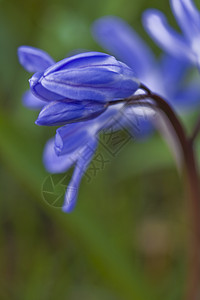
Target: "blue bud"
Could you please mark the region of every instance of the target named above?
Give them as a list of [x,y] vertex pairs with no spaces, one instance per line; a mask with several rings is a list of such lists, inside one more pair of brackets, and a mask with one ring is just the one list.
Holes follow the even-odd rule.
[[88,100],[105,102],[111,100],[124,98],[133,94],[139,88],[139,82],[135,77],[133,70],[124,64],[118,61],[113,57],[104,53],[94,52],[86,52],[88,53],[83,53],[64,59],[50,67],[42,74],[32,77],[30,81],[30,86],[33,92],[42,98],[48,100],[61,100],[57,98],[66,98],[78,101]]

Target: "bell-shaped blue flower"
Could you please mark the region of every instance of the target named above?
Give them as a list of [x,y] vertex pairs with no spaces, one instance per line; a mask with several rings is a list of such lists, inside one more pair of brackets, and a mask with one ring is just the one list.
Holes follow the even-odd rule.
[[124,64],[118,61],[113,57],[104,53],[94,52],[86,52],[64,59],[50,67],[43,73],[36,73],[30,80],[30,87],[34,94],[42,99],[49,100],[61,100],[65,98],[71,99],[77,101],[90,100],[104,102],[111,100],[124,98],[133,94],[138,88],[140,83],[135,77],[133,70]]

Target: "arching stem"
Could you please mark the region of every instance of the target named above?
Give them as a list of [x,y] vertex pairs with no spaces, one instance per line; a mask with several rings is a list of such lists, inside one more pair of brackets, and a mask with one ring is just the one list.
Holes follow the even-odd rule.
[[190,247],[189,252],[189,266],[186,287],[186,293],[185,300],[200,300],[200,192],[198,178],[198,173],[197,173],[195,156],[193,146],[193,141],[195,138],[197,133],[200,129],[200,120],[197,125],[193,135],[191,138],[187,138],[186,132],[182,124],[176,114],[167,102],[162,98],[158,95],[153,93],[145,86],[141,83],[140,88],[144,90],[147,94],[135,95],[125,99],[114,101],[109,102],[107,106],[113,105],[117,103],[123,102],[127,105],[138,105],[138,103],[148,106],[152,108],[161,110],[166,116],[168,120],[173,128],[175,132],[180,145],[182,158],[183,173],[185,177],[188,195],[188,204],[190,211],[191,237]]

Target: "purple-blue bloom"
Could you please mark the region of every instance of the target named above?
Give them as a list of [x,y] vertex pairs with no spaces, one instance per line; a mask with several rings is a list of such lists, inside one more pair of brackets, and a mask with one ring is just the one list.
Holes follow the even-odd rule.
[[149,131],[151,127],[141,106],[128,107],[123,104],[117,104],[107,108],[108,101],[126,98],[137,92],[140,85],[139,81],[145,84],[152,90],[167,98],[176,109],[189,108],[198,102],[200,93],[199,86],[193,81],[185,86],[184,80],[188,70],[188,63],[170,55],[164,55],[158,63],[152,52],[142,39],[124,21],[116,17],[105,17],[96,21],[93,27],[95,37],[105,48],[122,61],[119,61],[107,54],[96,52],[88,52],[74,55],[55,63],[53,59],[45,52],[35,48],[24,46],[19,48],[18,53],[20,62],[28,72],[35,72],[30,81],[31,90],[24,95],[24,103],[31,108],[42,108],[35,124],[48,126],[57,125],[65,125],[57,129],[55,139],[50,140],[47,144],[44,151],[44,162],[46,169],[52,173],[66,172],[69,168],[74,167],[74,172],[66,192],[63,210],[68,213],[74,208],[81,179],[93,156],[98,144],[98,136],[101,130],[113,128],[117,130],[126,127],[137,136],[139,119],[139,130]]
[[[113,54],[119,59],[124,62],[129,66],[134,69],[137,77],[143,83],[153,91],[159,94],[163,97],[176,109],[180,112],[181,111],[188,110],[188,108],[192,108],[199,103],[200,89],[197,81],[192,81],[186,84],[184,80],[188,73],[188,63],[184,60],[171,55],[163,55],[159,61],[157,61],[152,51],[130,26],[120,18],[112,16],[99,18],[93,25],[93,34],[98,43],[108,51]],[[158,32],[161,27],[157,27]],[[175,43],[172,47],[176,47]]]
[[[73,175],[66,192],[63,211],[69,212],[75,207],[80,182],[98,146],[98,137],[101,130],[119,130],[125,126],[137,137],[138,129],[148,131],[152,128],[146,117],[151,111],[146,112],[139,106],[129,107],[122,103],[109,106],[107,102],[125,98],[137,93],[141,82],[148,86],[151,90],[166,98],[178,111],[196,105],[200,94],[199,84],[193,81],[186,85],[184,81],[188,70],[188,63],[181,54],[181,59],[177,59],[175,51],[170,55],[163,55],[158,63],[152,52],[142,39],[124,21],[116,17],[104,17],[95,22],[93,28],[94,35],[98,42],[122,61],[119,61],[114,57],[104,53],[96,52],[87,52],[71,56],[56,63],[47,53],[33,47],[23,46],[19,48],[18,53],[20,62],[26,70],[34,73],[30,80],[30,90],[24,96],[24,104],[32,108],[42,108],[35,124],[48,126],[59,125],[65,125],[57,129],[55,138],[47,142],[44,152],[44,163],[47,170],[52,173],[66,172],[69,168],[74,167]],[[184,45],[180,44],[183,52]],[[184,42],[185,46],[189,48],[188,44]],[[192,56],[188,53],[190,61]]]
[[159,11],[154,9],[150,9],[145,12],[143,18],[143,23],[147,31],[151,36],[159,45],[162,48],[169,53],[176,56],[177,58],[181,57],[189,61],[195,65],[200,66],[200,14],[192,0],[170,0],[170,4],[174,15],[182,31],[182,35],[176,31],[168,24],[164,14]]
[[66,125],[57,129],[55,138],[47,142],[44,152],[44,163],[47,170],[52,173],[58,173],[66,171],[70,168],[74,167],[73,175],[66,192],[63,211],[69,212],[74,208],[76,201],[80,182],[97,148],[99,132],[103,129],[108,129],[115,125],[115,130],[121,129],[120,120],[128,127],[133,127],[132,120],[128,121],[125,116],[125,111],[130,110],[121,103],[107,108],[107,102],[131,96],[139,87],[139,82],[136,78],[132,69],[109,55],[97,52],[91,52],[75,55],[56,63],[44,52],[35,48],[23,46],[18,49],[19,59],[24,68],[31,72],[36,72],[30,80],[31,91],[27,92],[24,97],[24,103],[31,108],[42,108],[42,109],[35,124],[42,125]]

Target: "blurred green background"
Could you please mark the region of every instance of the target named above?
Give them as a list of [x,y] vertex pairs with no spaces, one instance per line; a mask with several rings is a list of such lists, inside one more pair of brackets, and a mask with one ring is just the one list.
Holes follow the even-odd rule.
[[[48,204],[42,197],[43,184],[48,178],[42,163],[42,152],[45,141],[55,133],[55,128],[41,128],[34,124],[38,112],[28,110],[22,106],[21,99],[23,93],[28,87],[29,76],[19,64],[17,58],[17,47],[21,45],[29,45],[44,49],[58,61],[75,49],[102,50],[94,41],[91,34],[91,24],[95,19],[104,15],[117,15],[128,21],[159,55],[159,50],[152,42],[143,29],[141,23],[141,16],[144,9],[150,6],[164,10],[169,17],[172,24],[176,24],[170,12],[168,1],[126,0],[79,1],[65,0],[28,0],[0,0],[0,129],[0,299],[10,299],[47,300],[61,299],[74,300],[78,299],[87,300],[113,299],[120,300],[142,300],[151,299],[174,300],[181,299],[185,276],[187,252],[187,212],[182,183],[177,173],[172,156],[163,140],[156,134],[144,141],[127,143],[115,157],[109,157],[109,162],[96,173],[88,183],[86,177],[82,182],[75,211],[69,215],[62,213],[60,209]],[[98,153],[102,153],[103,149],[99,148]]]

